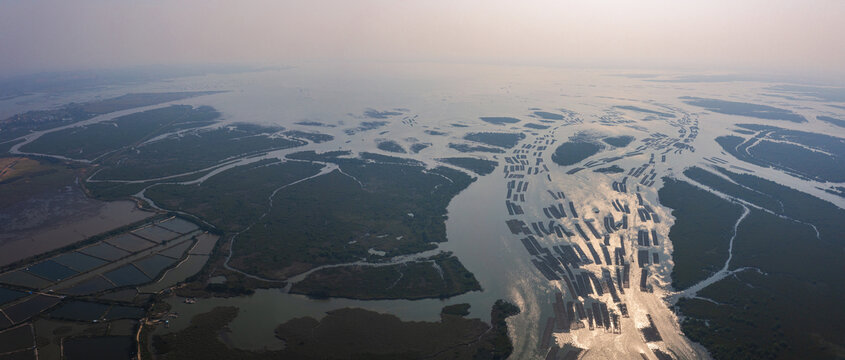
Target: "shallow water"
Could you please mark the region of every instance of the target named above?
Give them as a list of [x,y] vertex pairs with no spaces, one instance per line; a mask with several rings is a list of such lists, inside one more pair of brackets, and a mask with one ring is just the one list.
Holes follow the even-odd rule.
[[[845,200],[815,188],[821,184],[792,177],[777,171],[742,163],[723,153],[713,138],[729,133],[733,123],[766,123],[798,130],[813,130],[844,136],[845,130],[812,120],[807,125],[707,113],[678,101],[678,97],[687,95],[763,103],[789,108],[811,119],[826,112],[819,103],[803,100],[782,100],[760,95],[769,84],[752,82],[734,83],[656,83],[610,75],[606,72],[551,68],[416,64],[343,65],[313,64],[286,70],[189,78],[123,88],[128,91],[226,90],[230,92],[183,100],[179,103],[213,106],[223,113],[224,122],[251,122],[334,135],[334,140],[233,162],[229,167],[302,150],[337,150],[368,151],[391,155],[375,148],[380,139],[395,140],[405,147],[418,142],[433,144],[418,154],[401,154],[435,167],[437,158],[467,155],[448,148],[448,143],[464,143],[463,134],[479,130],[552,134],[559,144],[574,136],[631,135],[638,139],[624,149],[606,149],[590,159],[626,153],[654,132],[676,137],[679,129],[665,120],[650,119],[647,114],[611,109],[616,105],[633,105],[646,108],[688,113],[699,118],[699,136],[692,144],[696,152],[669,153],[665,163],[658,161],[654,187],[642,187],[642,195],[663,221],[650,226],[664,239],[656,250],[665,261],[652,267],[654,293],[643,293],[633,289],[639,281],[639,272],[632,268],[631,289],[625,293],[632,319],[623,323],[622,337],[584,330],[557,336],[559,341],[594,349],[584,357],[604,357],[648,350],[635,327],[642,326],[647,312],[664,332],[665,345],[686,356],[707,356],[700,347],[680,335],[676,317],[662,299],[671,293],[672,244],[667,235],[673,220],[668,209],[659,206],[657,195],[662,176],[679,175],[686,166],[705,164],[703,157],[719,157],[767,178],[844,206]],[[314,300],[277,290],[259,290],[254,296],[225,299],[202,299],[190,306],[175,298],[168,300],[181,316],[173,321],[171,331],[185,327],[191,316],[218,306],[237,305],[242,311],[230,326],[229,339],[234,346],[250,349],[279,348],[272,330],[283,321],[302,316],[322,317],[326,311],[343,307],[357,307],[395,314],[405,320],[437,320],[443,305],[466,302],[472,304],[470,316],[489,320],[490,305],[500,297],[518,304],[524,312],[509,320],[516,350],[514,358],[542,357],[544,352],[536,350],[545,319],[550,316],[554,291],[561,285],[546,281],[533,266],[518,237],[511,234],[504,222],[510,217],[504,207],[505,182],[501,164],[494,173],[480,178],[452,200],[448,209],[447,240],[439,249],[453,252],[480,282],[484,290],[442,300],[389,300],[363,301],[344,299]],[[545,189],[566,192],[567,200],[575,202],[583,216],[594,217],[591,210],[596,207],[602,215],[612,211],[609,200],[621,198],[634,205],[633,183],[627,195],[612,192],[610,182],[621,177],[582,171],[572,176],[549,160],[554,146],[543,152],[552,181],[534,175],[524,205],[526,221],[543,219],[542,207],[551,204]],[[555,112],[562,108],[577,112],[583,124],[552,129],[525,130],[521,124],[542,120],[531,116],[536,109]],[[391,119],[385,127],[348,136],[343,130],[359,126],[366,109],[386,110],[403,108],[408,116],[415,116],[413,124],[401,121],[404,115]],[[480,116],[514,116],[524,121],[518,124],[492,125],[479,120]],[[649,152],[614,162],[627,170],[648,161]],[[631,123],[602,124],[602,117],[610,114]],[[300,121],[318,121],[335,127],[313,127],[294,124]],[[471,155],[500,161],[504,155],[481,153]],[[553,238],[537,239],[546,246],[559,242]],[[430,136],[425,130],[445,131],[445,136]],[[637,227],[632,226],[627,237],[635,236]],[[636,211],[628,216],[636,224]],[[225,168],[200,178],[200,182]],[[521,143],[532,143],[533,134]],[[455,123],[468,125],[462,128],[450,126]]]

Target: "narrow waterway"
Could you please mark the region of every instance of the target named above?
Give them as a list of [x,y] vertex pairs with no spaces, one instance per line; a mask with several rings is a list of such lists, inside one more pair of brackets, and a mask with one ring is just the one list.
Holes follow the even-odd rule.
[[729,270],[730,264],[733,254],[733,247],[737,234],[740,223],[746,218],[750,211],[745,205],[740,204],[744,210],[737,220],[733,229],[733,233],[729,242],[728,251],[728,257],[721,269],[709,277],[682,291],[673,294],[666,298],[670,304],[674,304],[681,298],[692,298],[696,297],[698,292],[707,287],[739,271],[745,270],[747,268],[743,268],[734,270]]

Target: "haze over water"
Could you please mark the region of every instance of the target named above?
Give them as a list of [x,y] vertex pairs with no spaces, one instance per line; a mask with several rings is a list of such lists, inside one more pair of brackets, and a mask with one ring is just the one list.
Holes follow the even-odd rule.
[[296,64],[305,61],[403,61],[529,64],[557,66],[673,69],[704,71],[767,73],[808,76],[816,80],[841,81],[845,56],[841,35],[845,30],[841,19],[845,6],[840,0],[671,1],[667,0],[581,2],[577,1],[450,1],[400,2],[380,0],[350,1],[253,1],[246,4],[216,0],[121,2],[102,0],[61,1],[41,0],[37,1],[6,1],[0,4],[0,75],[12,76],[31,72],[122,67],[157,64],[230,63],[267,64]]
[[[845,209],[845,45],[845,2],[832,0],[668,1],[387,1],[182,1],[0,1],[0,191],[14,207],[0,208],[1,231],[0,287],[0,307],[0,341],[16,327],[33,329],[14,351],[52,356],[100,331],[105,309],[119,302],[136,311],[102,342],[126,342],[118,353],[144,359],[142,347],[164,357],[221,344],[220,356],[320,355],[332,341],[368,334],[370,322],[330,322],[341,308],[358,308],[396,316],[396,334],[421,325],[508,333],[507,339],[473,335],[472,342],[439,341],[465,350],[507,342],[509,358],[694,358],[765,357],[774,353],[842,355],[841,324],[815,312],[783,320],[790,293],[812,308],[831,308],[845,293],[834,264],[841,264]],[[390,347],[378,340],[361,349],[336,341],[337,354],[401,354],[420,345]],[[232,310],[217,330],[204,334],[189,325],[195,320],[219,315]],[[87,306],[98,314],[74,320],[55,315],[53,307]],[[97,245],[127,255],[106,260],[80,254]],[[62,262],[73,255],[100,264],[82,271]],[[502,316],[497,299],[513,303],[522,312]],[[464,315],[450,314],[443,306],[471,305]],[[11,317],[31,299],[48,301]],[[36,344],[34,338],[45,333],[52,340]],[[56,329],[70,323],[74,330],[66,334]]]

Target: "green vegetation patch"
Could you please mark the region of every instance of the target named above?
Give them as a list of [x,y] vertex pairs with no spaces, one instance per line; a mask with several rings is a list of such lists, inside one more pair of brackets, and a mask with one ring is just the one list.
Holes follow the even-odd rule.
[[629,105],[625,105],[623,106],[614,106],[614,108],[631,111],[656,115],[669,118],[675,118],[676,116],[671,113],[662,112]]
[[827,116],[817,116],[817,119],[836,126],[845,128],[845,120],[840,119]]
[[412,144],[410,148],[413,153],[418,153],[424,149],[430,147],[431,145],[431,143],[414,143],[416,144]]
[[483,176],[492,173],[498,165],[498,162],[488,160],[466,157],[455,157],[451,158],[446,158],[436,159],[439,161],[453,165],[472,171]]
[[740,134],[747,135],[752,135],[756,134],[756,132],[748,130],[742,129],[732,129],[732,131]]
[[[84,186],[92,196],[100,200],[111,201],[125,199],[138,193],[148,187],[159,182],[157,181],[148,181],[146,182],[86,182]],[[165,182],[177,182],[194,180],[208,173],[206,172],[201,172],[195,174],[169,178]]]
[[286,155],[286,158],[299,160],[316,161],[322,162],[335,160],[337,158],[343,156],[349,156],[352,154],[351,151],[330,151],[321,153],[317,153],[311,149],[307,151],[301,151],[293,153]]
[[845,139],[821,134],[791,130],[777,127],[748,124],[738,124],[741,128],[754,131],[754,136],[747,138],[733,135],[717,137],[716,141],[722,146],[724,150],[741,160],[764,167],[773,167],[799,177],[821,181],[841,182],[845,180]]
[[606,143],[612,146],[617,147],[625,147],[629,145],[635,138],[633,136],[623,135],[622,136],[608,137],[601,139]]
[[214,129],[192,131],[142,145],[108,158],[102,163],[106,167],[94,177],[98,179],[129,180],[151,179],[185,173],[212,167],[229,158],[245,156],[304,145],[306,142],[271,135],[280,129],[246,124],[236,124]]
[[506,301],[500,299],[495,302],[491,311],[491,320],[492,328],[490,332],[486,335],[487,341],[480,344],[480,348],[473,357],[475,359],[507,359],[514,349],[510,338],[508,334],[508,329],[506,321],[508,317],[516,315],[522,311],[517,306]]
[[[775,91],[791,93],[812,98],[812,100],[838,102],[845,102],[845,88],[839,87],[827,87],[800,85],[778,85],[768,88]],[[836,105],[828,105],[832,107]]]
[[800,123],[807,122],[806,118],[789,110],[765,105],[729,101],[685,96],[680,98],[687,104],[704,108],[709,111],[725,114],[751,117],[770,120],[782,120]]
[[[738,197],[773,213],[751,207],[749,215],[738,225],[730,269],[745,269],[700,291],[697,295],[715,302],[687,298],[676,305],[686,317],[681,327],[690,338],[705,345],[716,358],[836,358],[845,344],[841,336],[845,328],[845,310],[838,304],[845,295],[845,284],[841,280],[841,272],[833,270],[845,262],[841,235],[845,229],[845,210],[818,198],[753,175],[738,174],[715,167],[737,185],[695,167],[684,173],[706,185],[731,196]],[[670,232],[677,253],[678,243],[673,232],[682,219],[675,211],[678,220]],[[687,196],[685,201],[700,208],[701,200]],[[698,230],[707,229],[710,225],[701,223]],[[676,268],[685,262],[675,258]],[[661,202],[666,202],[661,189]]]
[[469,133],[464,136],[464,139],[489,145],[507,148],[511,148],[517,145],[519,141],[525,138],[525,134],[519,133],[504,133],[482,132],[476,133]]
[[658,193],[661,204],[673,209],[672,214],[676,220],[669,233],[674,249],[672,256],[675,264],[671,275],[673,288],[681,290],[693,285],[721,269],[727,259],[729,242],[736,222],[742,213],[742,208],[688,183],[669,178],[664,178],[664,185]]
[[268,353],[254,353],[230,347],[220,341],[218,334],[237,316],[238,311],[237,307],[217,307],[206,313],[196,315],[191,321],[190,325],[184,330],[162,336],[155,335],[152,342],[157,358],[164,359],[247,359],[270,358]]
[[435,242],[446,241],[445,221],[446,209],[451,199],[474,180],[460,171],[440,167],[428,171],[424,167],[402,164],[366,162],[358,159],[333,159],[342,169],[279,190],[273,199],[274,206],[252,227],[238,236],[233,248],[232,266],[267,278],[282,279],[320,265],[355,261],[368,255],[367,250],[373,248],[386,251],[388,257],[433,249]]
[[400,164],[412,166],[422,166],[426,165],[422,162],[417,160],[406,158],[379,154],[366,152],[361,152],[359,155],[361,159],[370,160],[376,162],[392,164]]
[[552,160],[559,165],[563,166],[567,166],[575,164],[597,153],[601,150],[601,146],[592,142],[582,141],[570,141],[564,143],[557,147],[555,151],[552,155]]
[[332,128],[337,126],[333,124],[328,124],[320,122],[314,121],[308,121],[307,120],[303,121],[295,122],[294,124],[306,126],[321,127],[327,127]]
[[316,143],[320,143],[330,141],[335,138],[331,135],[314,132],[309,132],[294,130],[286,131],[285,130],[284,135],[296,138],[305,139],[312,142]]
[[[370,118],[381,119],[386,119],[390,117],[395,116],[403,115],[403,112],[399,111],[395,111],[389,110],[381,111],[369,108],[364,111],[363,115]],[[394,109],[397,110],[399,109]]]
[[302,281],[293,285],[290,292],[308,295],[316,298],[337,297],[367,300],[386,299],[405,299],[446,298],[471,291],[482,290],[474,275],[464,267],[457,258],[449,254],[442,254],[423,261],[417,261],[385,266],[350,266],[326,268],[312,273]]
[[718,303],[696,299],[686,299],[678,303],[678,307],[685,317],[681,328],[689,338],[703,344],[716,359],[755,358],[811,358],[816,359],[841,357],[845,340],[841,336],[845,331],[845,309],[840,305],[845,292],[845,285],[841,280],[841,273],[833,269],[845,262],[841,248],[816,239],[814,231],[809,226],[754,209],[740,225],[735,243],[731,269],[750,266],[761,270],[746,270],[724,279],[704,289],[697,295]]
[[471,305],[467,303],[460,303],[462,304],[457,304],[445,306],[441,311],[441,314],[451,315],[458,316],[466,316],[470,314],[469,310]]
[[[193,97],[221,93],[221,91],[199,91],[195,92],[173,92],[151,93],[133,93],[127,94],[113,98],[96,101],[80,104],[78,104],[81,110],[90,114],[102,114],[139,107],[152,105],[185,99]],[[75,106],[76,104],[71,104],[70,106]]]
[[504,153],[504,150],[499,148],[495,148],[483,146],[475,146],[466,144],[462,144],[450,143],[448,146],[453,149],[457,150],[457,151],[466,153],[469,152],[478,152],[499,153]]
[[845,181],[845,157],[827,154],[811,150],[801,146],[784,143],[763,140],[747,150],[751,156],[774,165],[779,168],[787,168],[789,172],[794,172],[802,176],[823,181],[841,182]]
[[783,207],[774,207],[773,203],[766,204],[758,198],[746,197],[732,189],[720,186],[716,187],[709,182],[707,185],[734,196],[740,197],[765,208],[779,215],[784,215],[790,218],[812,224],[818,229],[819,235],[826,242],[842,245],[845,241],[841,234],[845,234],[845,210],[829,202],[771,181],[752,175],[734,173],[720,167],[716,167],[717,170],[739,184],[752,189],[778,201],[778,205],[783,204]]
[[303,162],[281,162],[277,160],[263,160],[252,164],[235,167],[216,175],[197,185],[161,184],[148,189],[144,194],[162,208],[181,211],[195,215],[223,230],[234,232],[242,230],[258,219],[269,207],[269,196],[278,188],[304,178],[317,174],[322,166],[318,164]]
[[86,126],[61,130],[45,134],[31,143],[22,147],[21,151],[65,156],[70,158],[91,160],[106,154],[126,147],[140,145],[143,141],[168,132],[198,127],[212,124],[220,114],[210,107],[195,108],[185,105],[175,105],[169,107],[130,114],[109,121],[105,121]]
[[398,143],[394,141],[390,140],[382,140],[384,141],[379,141],[377,145],[378,149],[385,151],[396,153],[407,153],[407,151]]
[[550,126],[533,123],[528,123],[523,125],[526,128],[541,130],[548,129],[549,127]]
[[608,167],[600,168],[593,170],[594,172],[599,173],[610,173],[612,174],[625,172],[623,171],[625,170],[617,165],[613,165]]
[[841,197],[845,197],[845,187],[841,186],[833,186],[830,188],[823,189],[825,192],[836,195]]
[[543,111],[534,111],[533,114],[543,119],[550,120],[563,120],[564,118],[565,117],[560,114]]
[[205,92],[176,92],[154,93],[133,93],[113,98],[78,104],[74,103],[68,104],[58,109],[50,110],[38,110],[21,113],[0,121],[0,142],[23,136],[32,131],[39,131],[66,125],[89,119],[102,114],[139,107],[147,106],[199,96],[217,93],[213,91]]
[[511,124],[519,122],[520,120],[516,118],[510,117],[480,117],[481,120],[491,124],[500,125]]
[[749,188],[730,181],[711,172],[699,167],[692,167],[687,169],[683,172],[688,178],[724,193],[744,200],[779,213],[783,211],[782,203],[777,199],[768,194],[755,191]]
[[15,145],[24,141],[26,141],[24,139],[12,140],[2,141],[2,139],[0,139],[0,156],[5,154],[8,153],[11,148]]
[[761,166],[767,166],[767,165],[749,156],[744,151],[740,151],[740,148],[747,139],[743,137],[734,135],[728,135],[726,136],[720,136],[714,139],[724,150],[740,160]]

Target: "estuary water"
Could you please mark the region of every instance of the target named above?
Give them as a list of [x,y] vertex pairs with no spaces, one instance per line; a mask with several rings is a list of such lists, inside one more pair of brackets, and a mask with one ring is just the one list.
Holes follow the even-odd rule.
[[[678,136],[678,124],[647,114],[620,110],[614,106],[630,105],[689,115],[698,121],[698,138],[690,144],[696,150],[673,154],[658,165],[655,185],[642,187],[642,195],[664,222],[652,227],[664,240],[672,223],[671,210],[660,206],[657,194],[663,176],[679,175],[685,167],[704,164],[703,158],[718,157],[770,179],[845,207],[845,200],[819,190],[820,183],[790,177],[774,170],[740,162],[723,153],[713,139],[728,133],[735,122],[764,123],[757,119],[709,113],[683,104],[677,97],[692,96],[739,99],[751,102],[772,103],[772,98],[761,95],[768,83],[681,83],[651,82],[624,76],[625,71],[445,64],[307,64],[282,70],[185,78],[108,90],[115,92],[222,90],[227,92],[184,100],[178,103],[213,106],[223,114],[224,123],[249,122],[333,135],[335,140],[265,155],[282,158],[287,153],[300,150],[370,152],[393,155],[376,149],[379,140],[393,140],[405,145],[418,142],[431,144],[426,150],[400,155],[424,162],[429,167],[443,165],[435,160],[444,157],[471,156],[500,162],[494,173],[481,177],[453,199],[448,208],[447,239],[438,249],[453,252],[469,271],[473,272],[484,290],[445,299],[364,301],[345,299],[314,300],[277,289],[260,290],[248,297],[200,299],[194,304],[185,304],[178,298],[167,299],[179,316],[171,321],[171,328],[158,327],[157,333],[176,331],[188,325],[192,316],[219,306],[237,306],[240,310],[225,339],[234,347],[257,350],[276,349],[284,345],[272,333],[276,326],[291,319],[306,316],[319,318],[332,309],[355,307],[393,314],[404,320],[438,321],[441,307],[452,304],[471,303],[470,316],[488,321],[494,300],[503,298],[520,306],[522,313],[507,320],[515,347],[514,358],[540,358],[546,355],[541,343],[544,323],[552,312],[555,291],[567,292],[560,283],[547,281],[535,268],[517,236],[512,234],[505,223],[510,217],[504,206],[506,187],[504,154],[480,153],[462,154],[448,147],[450,143],[464,143],[463,134],[482,131],[519,132],[528,134],[518,147],[549,135],[560,143],[577,136],[633,135],[638,139],[627,149],[607,149],[601,156],[620,155],[640,145],[643,138]],[[585,358],[616,357],[640,352],[652,359],[650,349],[658,345],[644,343],[637,330],[647,324],[646,314],[651,315],[665,339],[660,345],[686,357],[707,357],[707,352],[681,334],[677,316],[669,310],[665,298],[671,295],[672,241],[663,240],[657,254],[666,260],[652,267],[651,292],[625,291],[632,319],[623,321],[622,335],[581,330],[553,335],[558,344],[571,343],[586,349]],[[585,216],[613,211],[609,201],[619,196],[609,186],[614,177],[585,170],[573,175],[550,161],[554,145],[541,156],[549,168],[547,180],[532,180],[523,205],[527,218],[544,219],[542,208],[548,205],[546,190],[565,192]],[[809,99],[798,99],[781,104],[811,119],[831,112]],[[361,121],[378,121],[365,115],[367,109],[402,112],[402,116],[390,117],[386,125],[372,130],[357,129]],[[581,123],[564,127],[538,117],[534,111],[573,112]],[[522,120],[519,124],[494,125],[478,120],[483,116],[511,116]],[[615,162],[627,170],[648,161],[648,152]],[[805,130],[808,125],[827,131],[843,132],[818,122],[801,125],[778,123],[782,127]],[[544,124],[555,128],[535,131],[522,127],[526,123]],[[639,273],[634,270],[630,283],[639,284]],[[556,242],[548,237],[539,241],[548,247]],[[238,159],[229,166],[257,160]],[[636,203],[631,193],[624,199]]]

